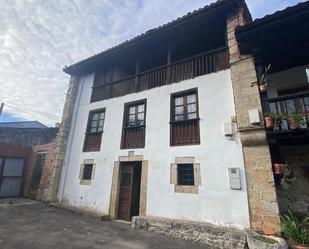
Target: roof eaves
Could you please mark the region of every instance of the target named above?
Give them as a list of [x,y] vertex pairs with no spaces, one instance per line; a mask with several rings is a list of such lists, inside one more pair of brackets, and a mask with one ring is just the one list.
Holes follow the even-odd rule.
[[62,70],[66,73],[72,75],[77,68],[83,65],[85,65],[91,61],[98,59],[111,53],[115,52],[119,49],[122,49],[136,42],[146,38],[158,32],[171,28],[176,25],[189,19],[204,13],[211,10],[222,6],[226,4],[238,3],[245,5],[248,14],[251,19],[251,15],[244,0],[217,0],[217,1],[205,6],[193,11],[194,12],[189,12],[183,16],[155,28],[149,30],[141,34],[134,37],[106,50],[94,55],[80,61],[69,66],[65,66]]
[[263,16],[265,17],[255,19],[254,21],[242,26],[238,26],[236,30],[236,34],[242,32],[244,32],[248,30],[256,28],[269,22],[273,22],[275,20],[280,19],[283,17],[281,16],[292,15],[297,12],[301,9],[305,8],[309,8],[309,1],[304,1],[306,2],[301,2],[293,6],[290,6],[282,10],[274,12],[274,13]]

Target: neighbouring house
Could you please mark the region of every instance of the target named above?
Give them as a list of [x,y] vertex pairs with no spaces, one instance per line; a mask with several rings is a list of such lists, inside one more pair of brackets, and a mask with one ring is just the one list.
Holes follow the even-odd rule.
[[55,137],[59,129],[58,127],[47,127],[39,122],[37,121],[20,121],[18,122],[4,122],[0,123],[0,141],[16,144],[33,146],[50,143]]
[[49,128],[36,121],[23,121],[21,122],[16,122],[0,123],[0,197],[11,197],[24,196],[38,199],[39,200],[46,200],[49,187],[49,178],[52,174],[52,160],[54,156],[53,148],[54,144],[53,143],[59,128]]
[[32,129],[47,128],[47,126],[46,126],[41,123],[37,121],[19,121],[15,122],[1,122],[0,124],[0,128],[11,128],[28,129]]
[[[297,5],[275,13],[238,28],[236,32],[237,39],[242,56],[247,55],[243,62],[257,68],[257,78],[261,79],[263,75],[266,75],[266,82],[261,82],[260,100],[263,112],[267,118],[271,118],[273,122],[266,125],[266,134],[269,145],[271,160],[274,166],[274,173],[279,210],[282,214],[288,210],[304,215],[309,215],[309,65],[309,1]],[[264,69],[270,67],[266,74]],[[252,75],[256,73],[252,71]]]
[[[64,205],[94,212],[112,219],[132,220],[136,227],[149,227],[162,233],[174,234],[171,230],[188,230],[175,236],[180,237],[185,235],[199,240],[189,232],[195,229],[201,233],[211,233],[213,238],[221,237],[221,248],[238,248],[237,244],[228,244],[228,239],[221,234],[228,234],[227,230],[222,231],[216,227],[202,229],[203,224],[209,223],[226,227],[249,228],[257,230],[272,229],[275,233],[280,231],[279,207],[281,203],[272,164],[276,162],[276,157],[289,163],[295,163],[295,175],[301,168],[308,153],[306,148],[308,117],[301,128],[292,132],[284,122],[278,131],[266,129],[261,115],[269,108],[277,108],[279,102],[288,107],[296,98],[301,98],[301,112],[308,110],[306,90],[308,81],[305,72],[307,61],[308,31],[308,11],[308,2],[299,5],[260,19],[253,22],[244,0],[220,0],[96,55],[95,55],[63,69],[71,78],[63,113],[62,124],[56,140],[52,182],[48,197],[50,201],[58,201]],[[263,65],[272,64],[269,75],[272,80],[266,93],[260,94],[258,85]],[[306,181],[298,176],[300,183]],[[289,145],[293,139],[295,145]]]

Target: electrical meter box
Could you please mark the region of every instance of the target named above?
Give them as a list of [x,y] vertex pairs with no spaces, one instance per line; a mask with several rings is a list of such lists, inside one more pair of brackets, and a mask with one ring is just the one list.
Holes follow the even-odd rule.
[[240,170],[239,168],[238,168],[228,168],[229,178],[230,184],[230,188],[234,190],[240,190],[241,188]]

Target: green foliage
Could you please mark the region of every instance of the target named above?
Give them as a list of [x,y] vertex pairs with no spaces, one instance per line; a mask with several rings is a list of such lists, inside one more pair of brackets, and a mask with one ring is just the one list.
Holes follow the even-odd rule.
[[259,81],[259,85],[262,85],[267,84],[268,80],[267,74],[271,66],[271,64],[268,65],[264,67],[264,72],[261,77]]
[[264,117],[271,117],[273,119],[274,123],[275,126],[280,128],[284,119],[286,118],[284,117],[286,116],[277,114],[271,113],[264,113]]
[[304,124],[304,116],[302,112],[296,111],[288,115],[288,118],[294,118],[296,122],[298,122],[300,124]]
[[297,217],[289,210],[288,209],[288,213],[281,216],[281,221],[282,231],[287,240],[291,243],[296,244],[309,244],[309,233],[308,229],[309,221],[309,217],[307,217],[303,219]]
[[255,237],[255,239],[269,244],[276,244],[277,242],[277,241],[271,238],[268,238],[264,236],[260,235],[259,235]]

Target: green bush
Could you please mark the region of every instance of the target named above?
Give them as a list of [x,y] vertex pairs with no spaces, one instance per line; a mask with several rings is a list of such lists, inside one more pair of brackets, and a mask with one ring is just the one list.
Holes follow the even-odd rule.
[[284,235],[289,242],[293,244],[309,244],[309,233],[308,229],[309,221],[309,217],[303,218],[304,219],[299,218],[295,215],[294,215],[289,209],[287,214],[281,216],[281,221],[282,231]]

